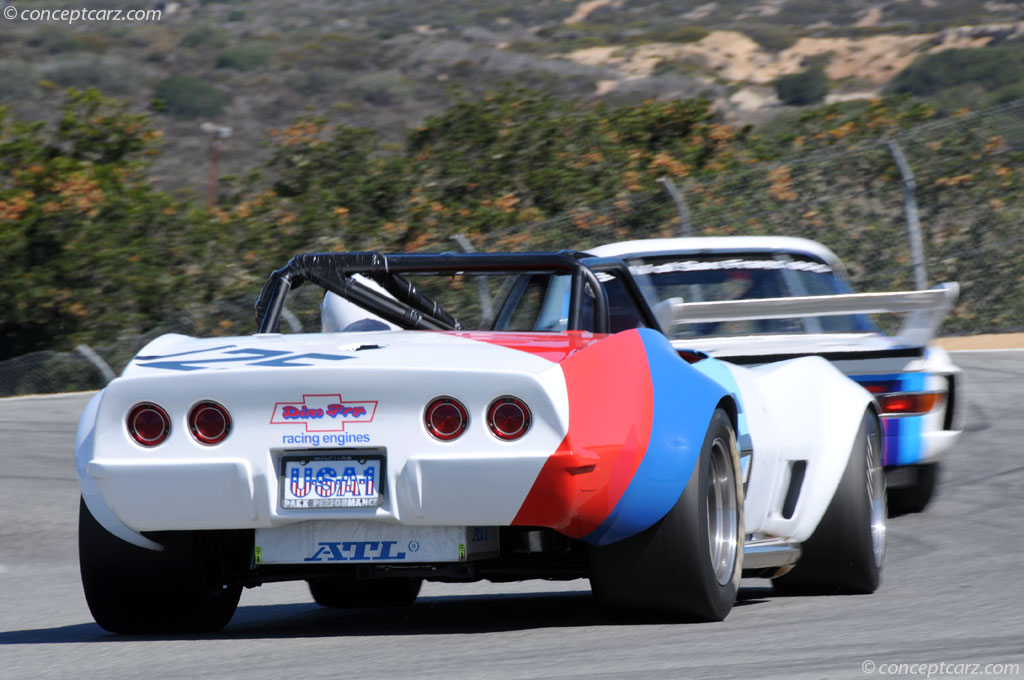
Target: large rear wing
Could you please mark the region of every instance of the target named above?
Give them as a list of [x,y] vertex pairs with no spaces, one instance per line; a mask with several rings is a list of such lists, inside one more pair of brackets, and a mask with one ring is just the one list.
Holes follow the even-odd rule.
[[655,307],[655,312],[665,331],[671,336],[674,327],[691,323],[741,321],[858,314],[903,313],[907,315],[896,337],[900,343],[909,346],[924,346],[929,343],[958,299],[960,286],[956,283],[945,283],[928,290],[900,292],[852,294],[686,303],[679,298],[667,299]]

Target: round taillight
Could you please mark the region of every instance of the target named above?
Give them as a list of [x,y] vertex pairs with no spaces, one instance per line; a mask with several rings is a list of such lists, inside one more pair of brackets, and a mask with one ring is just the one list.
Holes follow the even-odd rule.
[[524,435],[530,427],[531,421],[530,410],[524,402],[514,397],[506,396],[495,400],[488,409],[487,419],[489,428],[494,435],[503,440],[509,441],[517,439]]
[[161,407],[151,403],[142,403],[133,407],[128,416],[127,421],[128,430],[132,438],[141,445],[151,447],[158,445],[166,439],[170,432],[170,419],[166,412]]
[[444,441],[450,441],[460,436],[465,430],[468,424],[468,413],[464,406],[456,400],[448,397],[441,397],[429,402],[425,412],[425,422],[428,432],[437,439]]
[[211,401],[204,401],[195,405],[190,412],[188,420],[190,430],[194,438],[201,443],[211,445],[219,443],[227,437],[231,428],[231,419],[226,409],[221,405]]

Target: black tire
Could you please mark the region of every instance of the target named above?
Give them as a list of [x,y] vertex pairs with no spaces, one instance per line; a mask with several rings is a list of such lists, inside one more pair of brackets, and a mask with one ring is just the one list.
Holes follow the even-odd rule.
[[399,607],[413,605],[422,586],[422,579],[357,580],[353,577],[330,577],[332,578],[313,579],[308,581],[310,592],[315,602],[322,606],[332,608]]
[[[226,565],[220,532],[162,532],[152,537],[164,546],[164,551],[151,551],[128,543],[110,533],[98,523],[82,499],[80,503],[79,528],[79,554],[81,577],[88,606],[96,622],[107,631],[125,634],[211,632],[219,630],[227,624],[236,609],[241,593],[241,585],[225,585],[221,576]],[[244,554],[244,548],[239,544],[233,552],[237,559]]]
[[867,594],[875,591],[878,587],[884,562],[887,516],[886,496],[881,456],[880,428],[876,415],[869,410],[864,416],[849,461],[828,509],[812,535],[802,546],[801,558],[790,572],[772,580],[774,587],[781,592],[797,594]]
[[928,506],[932,499],[936,490],[939,476],[939,463],[933,462],[914,466],[916,470],[916,482],[910,486],[888,489],[888,500],[890,512],[894,515],[898,515],[921,512]]
[[693,473],[676,504],[662,520],[640,534],[606,546],[592,547],[589,552],[589,573],[593,593],[602,611],[615,618],[657,616],[694,621],[719,621],[725,618],[735,603],[742,571],[743,549],[743,492],[735,434],[725,410],[718,409],[714,413]]

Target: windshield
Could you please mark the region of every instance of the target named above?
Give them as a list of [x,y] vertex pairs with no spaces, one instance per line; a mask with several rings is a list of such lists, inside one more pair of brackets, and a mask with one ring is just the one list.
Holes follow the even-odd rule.
[[[798,254],[772,253],[718,254],[676,254],[642,258],[627,258],[631,271],[652,307],[662,301],[680,297],[684,302],[711,302],[748,299],[813,296],[852,293],[849,285],[825,262]],[[861,315],[836,316],[695,323],[676,326],[673,338],[762,334],[870,332],[875,330],[868,319]]]

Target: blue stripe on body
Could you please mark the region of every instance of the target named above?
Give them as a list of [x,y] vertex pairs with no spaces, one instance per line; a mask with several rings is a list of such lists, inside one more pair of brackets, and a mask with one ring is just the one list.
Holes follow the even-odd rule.
[[[646,351],[653,389],[653,414],[650,438],[643,460],[619,501],[606,520],[582,540],[597,545],[609,544],[636,534],[650,527],[666,515],[676,503],[691,477],[699,456],[715,406],[727,392],[722,386],[685,362],[662,334],[648,329],[638,329]],[[714,360],[699,361],[698,366]]]
[[[920,461],[922,456],[923,416],[909,416],[894,418],[882,418],[885,446],[883,464],[887,466],[897,466],[914,464]],[[927,374],[918,372],[912,373],[900,373],[851,376],[857,383],[890,383],[890,392],[917,392],[926,390]]]

